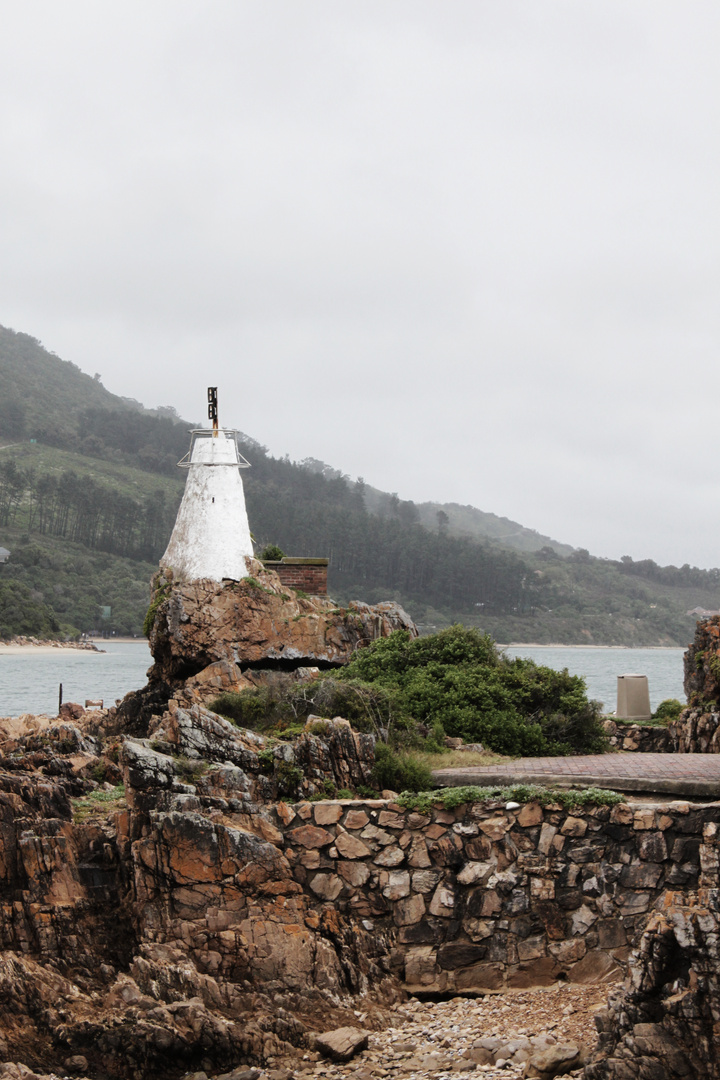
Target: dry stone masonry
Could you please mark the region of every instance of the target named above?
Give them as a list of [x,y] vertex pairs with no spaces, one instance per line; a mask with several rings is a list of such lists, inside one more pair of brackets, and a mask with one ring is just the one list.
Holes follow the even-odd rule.
[[446,993],[548,985],[562,978],[578,984],[617,979],[626,968],[630,950],[645,920],[666,889],[697,889],[701,859],[714,859],[715,839],[702,835],[705,825],[720,821],[720,804],[702,808],[679,802],[663,807],[624,804],[568,813],[556,805],[465,805],[449,811],[436,806],[424,814],[379,800],[361,803],[337,802],[278,804],[277,821],[293,876],[304,889],[394,940],[396,970],[411,991]]

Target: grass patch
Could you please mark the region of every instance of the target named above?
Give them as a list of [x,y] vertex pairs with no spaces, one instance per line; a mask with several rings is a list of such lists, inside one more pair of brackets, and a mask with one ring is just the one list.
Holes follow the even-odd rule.
[[456,750],[430,751],[416,750],[414,755],[426,764],[432,770],[448,768],[459,768],[477,766],[488,766],[502,763],[512,760],[512,758],[488,751],[481,752]]
[[403,791],[396,801],[407,809],[427,812],[437,805],[445,809],[453,809],[466,803],[513,801],[520,803],[538,802],[544,807],[556,805],[566,810],[574,810],[589,806],[613,806],[625,801],[625,797],[617,792],[601,788],[571,789],[560,789],[521,784],[507,787],[499,786],[486,787],[470,786],[439,789],[435,791]]
[[111,790],[96,790],[84,796],[71,799],[74,821],[81,824],[94,817],[107,815],[125,807],[125,789],[123,784],[119,784]]

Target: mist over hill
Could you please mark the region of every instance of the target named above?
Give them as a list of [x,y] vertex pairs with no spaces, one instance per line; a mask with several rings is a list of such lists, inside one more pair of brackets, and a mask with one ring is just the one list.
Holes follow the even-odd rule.
[[[278,458],[245,434],[240,448],[253,467],[244,474],[249,519],[258,548],[271,541],[291,555],[330,556],[329,591],[341,602],[354,598],[366,600],[397,599],[419,623],[435,628],[456,620],[488,630],[499,640],[607,644],[685,644],[694,630],[693,608],[720,608],[720,571],[657,566],[653,561],[599,559],[492,513],[459,504],[415,503],[349,478],[324,461]],[[28,610],[36,611],[36,621],[56,620],[61,633],[101,629],[119,633],[139,633],[147,604],[149,579],[166,545],[182,493],[184,476],[175,465],[188,449],[190,426],[169,406],[151,409],[106,391],[98,379],[54,355],[29,335],[0,328],[0,544],[12,553],[0,569],[0,634],[27,632]]]

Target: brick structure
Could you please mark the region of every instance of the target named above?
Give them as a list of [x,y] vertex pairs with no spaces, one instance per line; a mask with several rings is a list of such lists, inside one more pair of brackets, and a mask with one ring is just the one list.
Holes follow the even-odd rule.
[[277,573],[283,585],[300,590],[310,595],[327,595],[327,577],[329,560],[325,558],[297,558],[285,557],[281,560],[268,560],[263,562],[266,568]]

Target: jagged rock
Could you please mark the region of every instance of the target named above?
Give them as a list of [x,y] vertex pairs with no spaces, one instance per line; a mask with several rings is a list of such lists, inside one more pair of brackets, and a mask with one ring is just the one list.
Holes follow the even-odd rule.
[[[598,1050],[585,1071],[586,1080],[624,1080],[628,1077],[651,1077],[655,1080],[716,1080],[720,1075],[720,1063],[716,1051],[716,1017],[720,1012],[720,891],[716,888],[700,888],[696,903],[686,906],[683,896],[668,895],[663,910],[652,915],[641,937],[639,948],[624,988],[611,995],[608,1008],[595,1019],[600,1036]],[[709,870],[708,880],[717,885],[717,865]]]
[[337,1061],[348,1061],[362,1050],[367,1049],[369,1038],[369,1033],[353,1027],[344,1027],[317,1036],[315,1044],[317,1049],[325,1056]]
[[720,704],[720,615],[697,621],[695,636],[684,655],[684,689],[689,702],[692,706],[699,700],[707,703],[714,702]]

